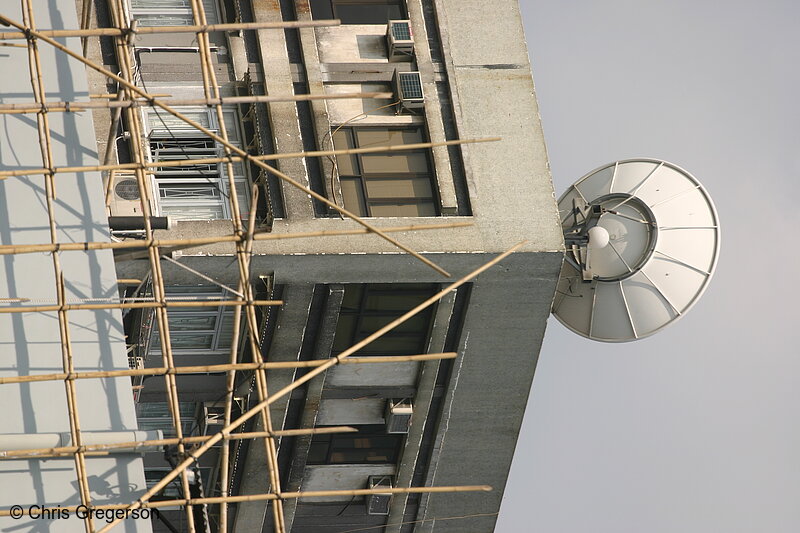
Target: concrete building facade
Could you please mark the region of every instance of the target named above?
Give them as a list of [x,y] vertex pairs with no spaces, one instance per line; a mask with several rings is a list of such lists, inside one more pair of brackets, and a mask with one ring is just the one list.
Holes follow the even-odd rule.
[[[459,277],[525,239],[524,248],[399,328],[358,352],[359,356],[457,352],[456,359],[337,366],[270,406],[274,430],[349,425],[358,432],[281,437],[277,451],[283,492],[365,488],[378,482],[396,487],[489,484],[494,492],[396,495],[384,501],[369,497],[300,498],[283,502],[288,532],[338,532],[368,526],[384,532],[489,532],[494,528],[563,257],[563,243],[517,0],[202,0],[207,23],[342,20],[339,26],[210,32],[211,64],[222,96],[390,92],[385,99],[338,99],[225,105],[222,122],[209,105],[179,107],[183,113],[215,132],[225,129],[230,142],[254,155],[499,137],[495,142],[329,157],[300,157],[276,160],[275,168],[380,228],[459,221],[470,225],[434,231],[404,231],[395,237]],[[255,294],[284,304],[260,310],[261,351],[268,362],[329,359],[446,286],[448,279],[374,235],[254,241],[250,266]],[[224,163],[151,168],[152,212],[176,222],[157,236],[168,239],[231,234],[230,188]],[[138,35],[129,48],[116,47],[108,37],[88,39],[88,56],[115,72],[130,61],[136,84],[147,92],[184,100],[206,98],[196,33]],[[355,222],[253,164],[232,164],[240,212],[255,214],[257,230],[279,235],[355,229]],[[151,162],[223,156],[222,146],[167,114],[145,106],[141,109],[142,136],[133,135],[124,116],[117,122],[112,109],[93,112],[100,154],[108,154],[107,162],[129,163],[136,143]],[[234,307],[168,311],[175,365],[209,365],[229,362]],[[225,296],[239,278],[233,246],[222,243],[171,251],[171,258],[215,281],[216,285],[173,263],[162,263],[168,294],[177,298]],[[225,372],[178,376],[184,435],[211,434],[221,429],[220,404],[226,392]],[[253,440],[231,448],[229,492],[235,496],[269,491],[263,441]],[[140,27],[196,24],[198,15],[187,0],[126,0],[120,14]],[[159,367],[161,350],[152,310],[131,310],[124,318],[132,365]],[[139,428],[171,432],[162,379],[134,379]],[[130,173],[107,174],[109,214],[141,216],[140,200]],[[233,504],[229,531],[274,531],[267,500]],[[149,262],[121,252],[116,258],[117,277],[145,281],[121,290],[124,297],[148,297]],[[192,496],[216,496],[221,490],[219,455],[214,449],[200,461]],[[151,485],[175,465],[174,449],[144,454],[145,477]],[[242,371],[236,377],[235,412],[242,413],[257,403],[253,375]],[[104,1],[95,1],[91,24],[113,27],[119,15]],[[277,390],[303,375],[303,369],[271,371],[267,389]],[[155,531],[184,530],[183,514],[166,509]],[[118,87],[99,74],[89,72],[91,93],[115,93]],[[199,506],[196,524],[216,532],[216,508]],[[176,483],[159,494],[162,499],[186,498]],[[241,341],[238,362],[254,360],[250,347]],[[118,240],[140,239],[136,232],[116,232]],[[241,430],[263,430],[259,420]]]

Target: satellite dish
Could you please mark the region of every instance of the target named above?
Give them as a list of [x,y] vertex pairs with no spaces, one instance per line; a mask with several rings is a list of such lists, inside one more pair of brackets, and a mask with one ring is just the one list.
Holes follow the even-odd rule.
[[652,159],[629,159],[602,166],[578,180],[560,198],[558,204],[567,250],[553,305],[555,317],[572,331],[590,339],[607,342],[625,342],[640,339],[656,333],[685,314],[704,292],[714,272],[719,252],[720,232],[717,214],[711,199],[700,183],[688,172],[668,162]]

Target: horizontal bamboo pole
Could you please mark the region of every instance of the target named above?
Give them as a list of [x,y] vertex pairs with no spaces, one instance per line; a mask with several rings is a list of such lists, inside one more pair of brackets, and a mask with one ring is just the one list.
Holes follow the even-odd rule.
[[[34,244],[20,245],[0,245],[0,255],[8,255],[28,253],[70,251],[82,251],[106,249],[142,249],[152,247],[169,247],[178,246],[191,247],[230,242],[236,243],[246,240],[247,236],[225,235],[221,236],[179,239],[132,240],[119,242],[105,242],[101,241],[77,243]],[[372,233],[363,227],[346,230],[324,230],[313,232],[289,233],[257,233],[253,236],[253,240],[260,241],[333,236],[346,236]],[[472,222],[455,222],[451,223],[430,225],[413,225],[381,228],[383,232],[389,233],[462,227],[473,226]]]
[[[171,368],[162,367],[152,368],[64,373],[36,374],[32,375],[0,377],[0,384],[22,383],[84,379],[95,379],[117,377],[159,376],[171,374],[179,375],[186,374],[209,373],[223,372],[233,370],[240,371],[255,370],[311,368],[323,365],[328,359],[314,359],[316,360],[254,363],[241,363],[210,365],[182,366]],[[342,361],[342,364],[389,363],[452,359],[458,355],[454,352],[396,356],[376,356],[352,357]]]
[[56,311],[111,309],[160,308],[212,307],[243,306],[249,305],[264,306],[280,306],[284,302],[279,300],[261,300],[249,302],[240,300],[198,301],[169,301],[162,302],[144,302],[81,304],[47,305],[11,307],[0,307],[0,314],[5,313],[43,312]]
[[[359,92],[357,93],[325,94],[271,95],[234,96],[214,98],[176,99],[159,99],[162,103],[172,106],[194,106],[235,105],[249,103],[260,103],[325,100],[352,99],[385,99],[394,97],[392,93],[380,92]],[[79,101],[68,102],[62,101],[56,101],[38,104],[29,102],[18,103],[0,104],[0,114],[17,114],[38,113],[42,111],[53,112],[79,112],[94,109],[108,109],[134,107],[154,107],[152,101],[141,99],[134,100],[113,100]]]
[[[340,20],[331,20],[301,21],[267,22],[229,23],[183,26],[158,26],[146,27],[138,26],[135,31],[121,28],[95,28],[79,30],[37,30],[37,34],[50,38],[69,37],[116,36],[126,36],[132,33],[138,35],[172,33],[190,33],[249,30],[298,28],[315,27],[328,27],[340,25]],[[0,40],[15,40],[28,38],[26,33],[21,31],[0,32]]]
[[[181,444],[193,444],[205,442],[210,439],[212,435],[190,437],[158,439],[117,443],[57,447],[0,451],[0,460],[16,460],[61,457],[69,456],[79,452],[91,452],[96,453],[113,451],[119,449],[134,449],[146,447],[166,446]],[[240,440],[255,439],[267,437],[274,437],[357,432],[357,429],[349,426],[334,426],[332,427],[310,428],[254,432],[228,433],[222,437],[226,440]]]
[[[349,497],[367,496],[373,494],[403,494],[436,493],[477,492],[489,492],[493,490],[491,486],[485,485],[462,485],[460,486],[453,486],[389,488],[379,487],[371,489],[331,490],[271,493],[217,497],[191,498],[176,500],[149,501],[141,503],[139,507],[153,509],[168,507],[177,507],[187,505],[211,505],[225,502],[230,503],[235,503],[270,500],[330,497]],[[130,505],[122,504],[108,504],[106,505],[91,505],[91,509],[100,510],[126,509]],[[52,510],[64,510],[72,512],[76,510],[78,506],[60,506]],[[0,511],[0,516],[10,516],[11,512],[8,508]],[[23,505],[23,516],[28,514],[29,506]],[[110,524],[99,532],[108,531],[114,524]],[[51,508],[43,509],[37,508],[36,512],[46,512]]]
[[[233,155],[229,157],[205,158],[189,159],[170,161],[135,163],[126,163],[103,165],[55,167],[51,169],[39,168],[7,170],[0,171],[0,180],[13,176],[34,175],[50,173],[75,173],[120,170],[135,170],[139,168],[160,168],[177,167],[196,164],[224,163],[229,161],[240,162],[246,159],[240,156]],[[500,137],[492,137],[424,143],[415,143],[400,145],[346,149],[293,152],[252,156],[256,160],[263,161],[276,160],[289,158],[316,157],[391,152],[397,152],[443,146],[447,146],[500,141]]]

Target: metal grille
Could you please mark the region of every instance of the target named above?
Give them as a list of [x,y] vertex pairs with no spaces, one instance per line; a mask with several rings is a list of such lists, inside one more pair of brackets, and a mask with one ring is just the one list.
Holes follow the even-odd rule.
[[422,99],[423,97],[422,86],[419,74],[415,72],[409,73],[399,73],[399,83],[403,99]]
[[412,39],[410,26],[409,22],[403,21],[401,22],[393,22],[391,30],[393,36],[396,41],[408,41]]

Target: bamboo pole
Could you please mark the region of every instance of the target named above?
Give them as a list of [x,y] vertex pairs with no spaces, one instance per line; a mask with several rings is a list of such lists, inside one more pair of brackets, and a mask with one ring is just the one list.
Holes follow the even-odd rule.
[[[246,103],[260,103],[325,100],[352,99],[384,99],[393,97],[392,93],[378,92],[359,92],[355,93],[325,94],[269,95],[234,96],[185,99],[160,99],[163,103],[173,106],[195,106],[236,105]],[[46,108],[48,112],[79,112],[96,109],[106,109],[151,107],[155,105],[150,101],[141,99],[128,100],[69,101],[49,102]],[[19,114],[38,113],[44,108],[42,104],[24,102],[18,103],[0,104],[0,114]]]
[[[0,460],[12,460],[33,459],[51,457],[62,457],[81,452],[108,452],[120,449],[124,450],[177,445],[178,444],[194,444],[206,442],[213,435],[203,435],[178,438],[169,438],[117,443],[93,444],[78,446],[66,446],[45,448],[10,450],[0,451]],[[332,426],[334,427],[306,428],[274,431],[270,432],[253,432],[231,433],[223,437],[225,441],[254,439],[269,436],[274,437],[358,432],[358,429],[348,426]]]
[[[36,33],[38,37],[56,38],[69,37],[98,37],[102,36],[119,37],[125,37],[130,34],[139,35],[153,34],[210,32],[248,30],[279,29],[340,26],[340,21],[336,19],[330,20],[300,21],[266,22],[228,23],[200,25],[139,27],[134,31],[122,27],[100,28],[94,28],[82,30],[42,30]],[[27,38],[23,28],[15,26],[22,31],[14,31],[0,32],[0,41],[7,40],[21,40]]]
[[[202,365],[132,369],[62,373],[39,374],[19,376],[0,377],[0,384],[87,379],[111,378],[117,377],[159,376],[170,374],[180,375],[185,374],[210,373],[223,372],[235,370],[239,371],[254,370],[312,368],[324,365],[327,359],[317,359],[305,361],[268,362],[254,363],[232,363],[213,365]],[[454,352],[396,356],[378,356],[352,357],[342,361],[341,364],[374,364],[452,359],[458,355]]]
[[[134,86],[133,78],[132,51],[133,40],[130,33],[125,36],[119,36],[114,39],[117,58],[120,68],[118,92],[122,93],[124,99],[133,100],[135,92],[130,88]],[[142,115],[131,108],[124,108],[125,118],[133,141],[130,145],[134,162],[140,165],[146,160],[142,143]],[[162,365],[169,368],[174,366],[170,334],[170,328],[165,307],[160,307],[154,310],[161,343]],[[143,167],[134,171],[139,192],[141,209],[144,219],[145,239],[152,239],[150,188]],[[159,247],[151,246],[146,250],[150,266],[154,301],[164,303],[166,293],[163,281],[160,258]],[[183,433],[175,375],[165,375],[166,400],[172,416],[173,428],[177,437],[182,439]],[[122,0],[109,0],[114,27],[123,28],[127,25]],[[190,505],[185,505],[188,532],[194,533],[194,514]],[[190,489],[186,470],[180,473],[180,482],[184,497],[188,497]],[[186,451],[183,443],[176,445],[178,457],[183,457]],[[135,31],[137,27],[137,20],[132,20],[129,30]],[[81,59],[64,47],[69,56]],[[86,64],[94,64],[87,60]]]
[[[393,238],[359,216],[333,202],[326,197],[314,191],[277,169],[261,161],[254,158],[244,150],[230,143],[212,131],[174,109],[149,96],[146,92],[124,78],[81,56],[60,43],[28,28],[26,33],[30,36],[36,37],[111,79],[117,81],[131,91],[149,99],[156,106],[198,130],[228,149],[276,176],[288,184],[302,191],[326,205],[334,209],[342,215],[352,219],[390,243],[409,254],[428,266],[446,277],[451,277],[448,272],[429,259]],[[24,31],[24,26],[0,14],[0,21]],[[144,176],[136,176],[140,183],[140,188],[144,188]],[[142,196],[143,201],[149,196]]]
[[[398,152],[436,147],[500,141],[500,137],[470,139],[386,146],[331,150],[306,151],[250,156],[255,159],[263,161],[297,158],[363,154],[368,153]],[[165,168],[191,165],[220,163],[228,161],[239,162],[246,160],[240,156],[233,155],[229,158],[201,158],[154,162],[110,164],[86,166],[75,166],[55,167],[51,170],[55,173],[77,173],[116,170],[135,170],[141,168]],[[0,170],[0,180],[13,176],[44,174],[49,169],[35,168],[33,169]]]
[[[490,268],[526,244],[528,241],[522,241],[508,250],[453,283],[414,308],[331,359],[268,397],[226,426],[209,440],[198,448],[193,450],[185,460],[180,463],[160,481],[150,488],[135,502],[126,507],[129,509],[135,509],[139,508],[185,470],[217,442],[233,429],[239,426],[257,414],[263,409],[341,361],[417,314],[435,303],[448,294]],[[105,533],[121,521],[116,520],[101,529],[99,533]]]
[[[191,238],[183,239],[156,239],[115,242],[104,242],[100,241],[76,243],[40,244],[16,245],[0,245],[0,255],[7,255],[29,253],[71,251],[84,251],[106,249],[138,249],[152,247],[173,247],[177,246],[192,247],[229,242],[238,242],[246,237],[234,235]],[[311,232],[289,233],[257,233],[253,236],[253,240],[260,241],[355,235],[372,233],[368,230],[363,228],[357,228],[346,230],[323,230]],[[464,222],[429,225],[415,225],[381,228],[385,232],[390,233],[463,227],[473,226],[472,222]]]
[[[249,302],[236,300],[192,301],[183,301],[166,300],[162,301],[134,302],[121,303],[71,304],[65,303],[53,305],[23,306],[15,307],[0,307],[0,314],[11,313],[42,312],[78,310],[121,309],[149,308],[162,309],[169,308],[246,306]],[[252,301],[252,305],[261,306],[278,306],[284,303],[279,300],[260,300]]]
[[[221,497],[192,498],[176,500],[165,500],[142,503],[136,508],[156,509],[164,507],[172,507],[190,504],[198,505],[219,503],[224,500],[230,503],[237,503],[268,500],[334,497],[350,497],[367,496],[373,494],[414,494],[437,493],[480,492],[489,492],[493,490],[491,486],[485,485],[462,485],[460,486],[413,487],[402,488],[398,487],[389,488],[381,487],[370,489],[329,490],[294,492],[285,492],[278,495],[270,493]],[[108,504],[91,506],[94,510],[106,509],[111,510],[129,508],[124,504]],[[78,506],[60,506],[52,509],[54,513],[57,509],[74,512]],[[101,529],[99,533],[107,531],[118,522],[114,522]],[[0,516],[10,516],[11,510],[0,510]],[[37,512],[48,512],[51,508],[41,509],[36,508]],[[29,514],[29,508],[23,508],[23,515]]]
[[[30,80],[34,98],[42,107],[36,118],[38,137],[43,167],[49,169],[54,165],[49,119],[47,111],[45,85],[43,79],[43,70],[36,38],[30,38],[27,42],[27,50]],[[63,306],[66,299],[65,283],[59,254],[52,254],[52,262],[59,306],[58,315],[59,332],[63,370],[70,374],[73,370],[73,362],[71,341],[67,311]],[[74,381],[66,381],[64,385],[66,398],[68,419],[71,439],[77,446],[81,446],[82,440],[78,407]],[[44,175],[47,216],[51,243],[57,244],[58,240],[55,212],[56,192],[54,174],[48,171]],[[76,481],[81,503],[86,506],[91,505],[91,495],[89,487],[84,453],[79,451],[72,455],[76,471]],[[21,0],[23,21],[30,29],[35,30],[35,19],[31,0]],[[87,515],[83,520],[87,533],[94,531],[93,517]]]

